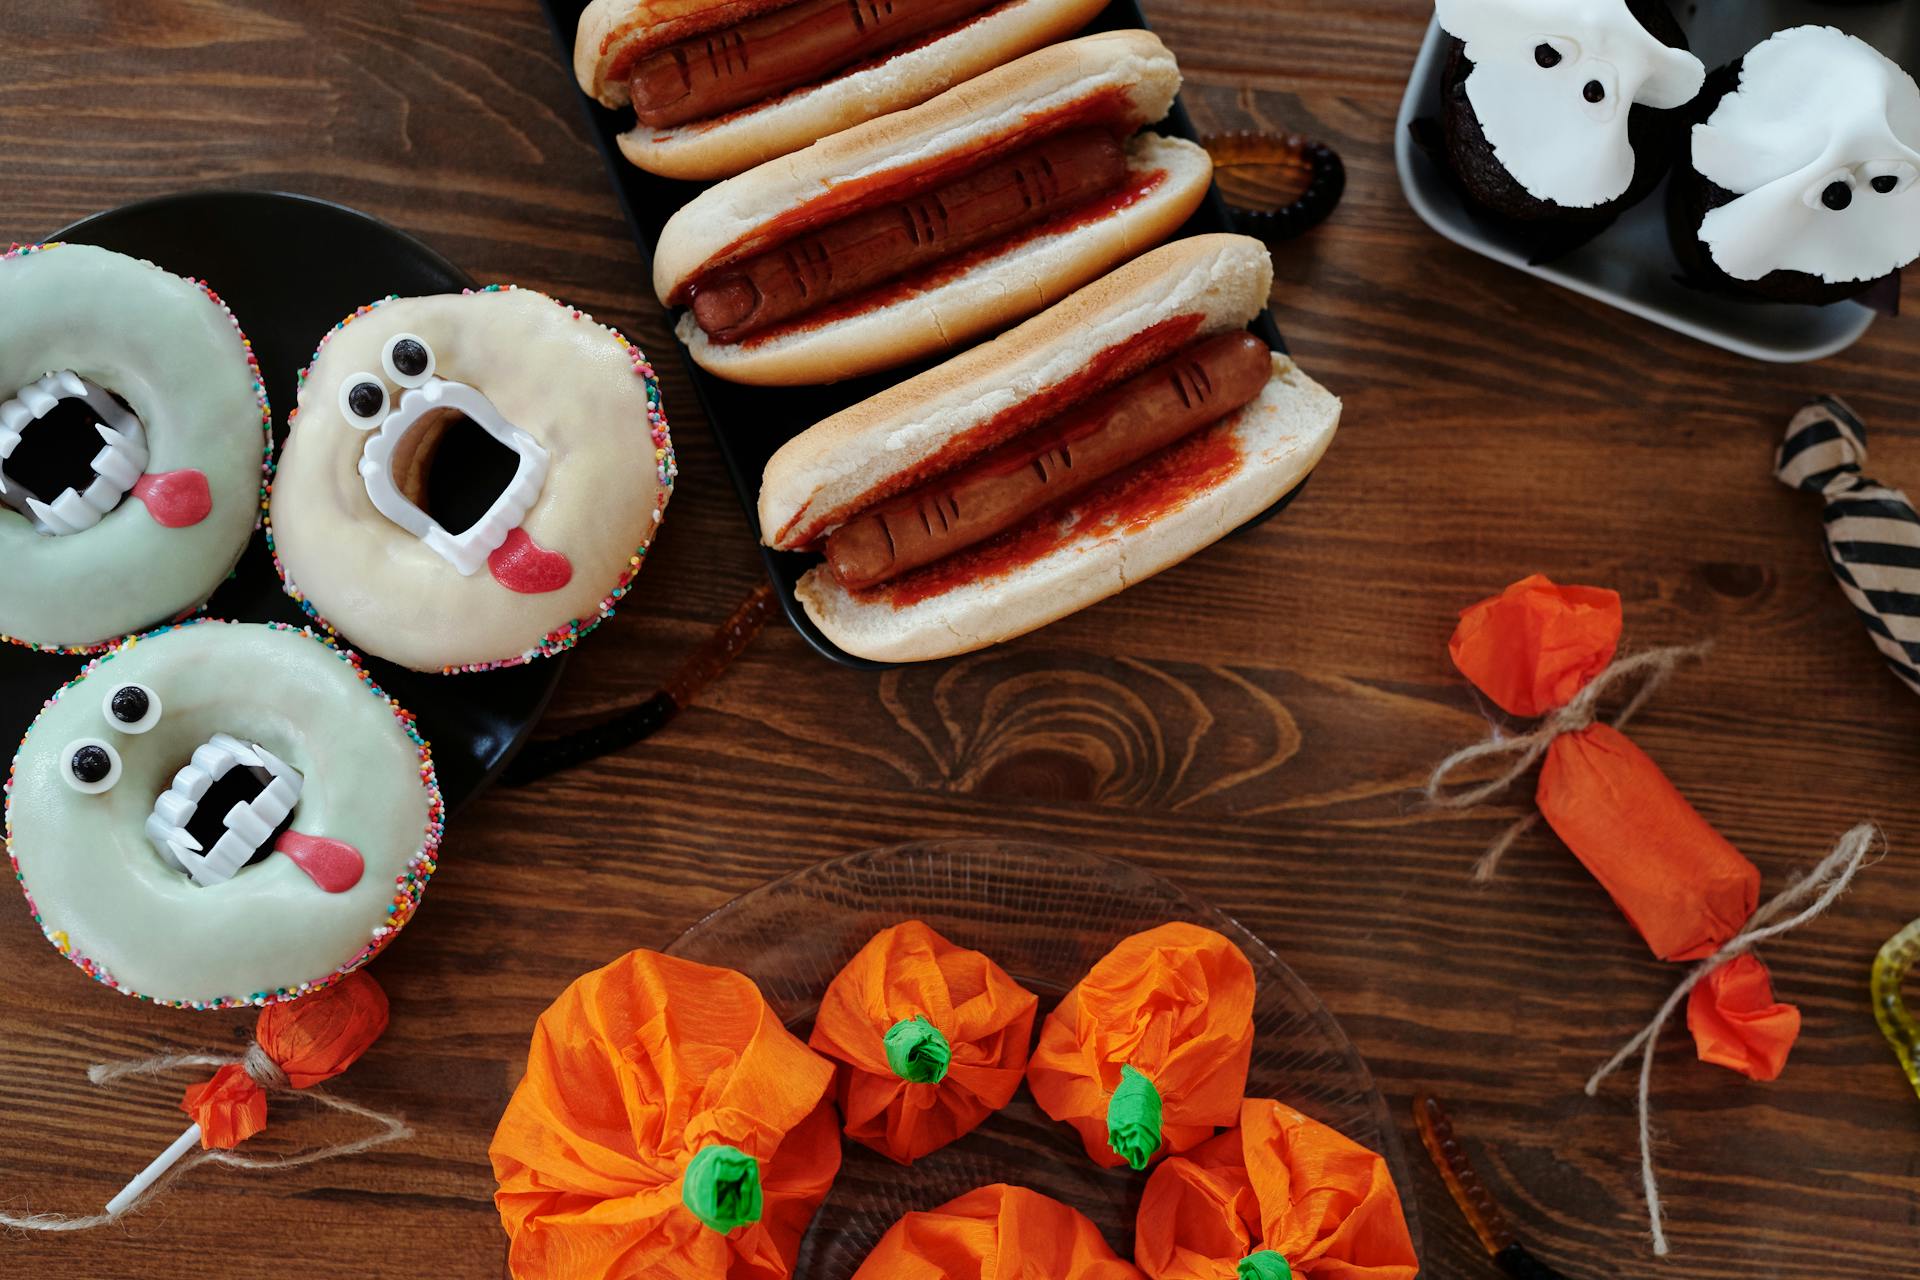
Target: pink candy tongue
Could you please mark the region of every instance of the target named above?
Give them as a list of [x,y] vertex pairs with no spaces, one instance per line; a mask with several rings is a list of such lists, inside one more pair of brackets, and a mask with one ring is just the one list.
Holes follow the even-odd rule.
[[320,837],[307,836],[289,829],[275,844],[275,851],[288,857],[322,889],[329,893],[343,893],[355,886],[364,873],[364,861],[359,851],[353,846],[344,842]]
[[565,555],[539,547],[523,528],[515,528],[488,558],[488,567],[495,580],[509,590],[525,594],[541,594],[558,590],[566,586],[571,579],[572,567]]
[[193,469],[143,475],[133,486],[132,494],[145,504],[155,522],[166,528],[183,528],[197,524],[209,515],[212,505],[209,482],[203,472]]

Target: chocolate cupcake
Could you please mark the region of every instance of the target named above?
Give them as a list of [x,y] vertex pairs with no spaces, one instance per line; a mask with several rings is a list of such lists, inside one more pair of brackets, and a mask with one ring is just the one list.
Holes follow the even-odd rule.
[[1541,256],[1573,247],[1603,230],[1625,209],[1652,193],[1679,153],[1686,122],[1679,110],[1699,93],[1705,72],[1664,0],[1436,0],[1439,23],[1452,39],[1442,78],[1442,159],[1480,209],[1520,231]]
[[1691,283],[1749,298],[1820,305],[1860,295],[1920,256],[1920,88],[1911,76],[1871,46],[1832,27],[1802,26],[1777,33],[1713,75],[1694,111],[1689,160],[1678,169],[1669,194],[1669,226],[1676,253]]

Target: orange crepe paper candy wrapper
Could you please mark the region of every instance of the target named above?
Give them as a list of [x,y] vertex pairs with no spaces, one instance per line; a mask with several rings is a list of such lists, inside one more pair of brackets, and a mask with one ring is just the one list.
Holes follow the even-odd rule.
[[1076,1128],[1090,1157],[1103,1166],[1143,1169],[1159,1154],[1183,1152],[1234,1121],[1244,1093],[1253,1039],[1254,973],[1245,956],[1227,937],[1195,925],[1176,921],[1127,938],[1100,960],[1047,1018],[1028,1069],[1029,1086],[1044,1112]]
[[[309,997],[263,1007],[256,1027],[255,1043],[292,1088],[306,1089],[341,1074],[370,1048],[388,1026],[389,1006],[382,988],[363,971],[355,971]],[[267,1126],[267,1091],[243,1061],[222,1066],[209,1081],[187,1088],[180,1107],[200,1126],[202,1148],[232,1149]]]
[[1383,1157],[1277,1101],[1247,1098],[1240,1109],[1239,1126],[1159,1165],[1148,1181],[1136,1220],[1135,1260],[1151,1280],[1276,1280],[1289,1275],[1297,1280],[1414,1280],[1419,1266],[1397,1193]]
[[1687,1022],[1701,1060],[1734,1069],[1756,1080],[1770,1081],[1779,1077],[1802,1023],[1798,1008],[1775,1001],[1770,977],[1764,965],[1749,952],[1735,958],[1713,971],[1688,994]]
[[854,1280],[1081,1280],[1142,1280],[1142,1272],[1116,1255],[1091,1221],[1065,1204],[1023,1187],[994,1184],[974,1190],[932,1211],[907,1213],[888,1230],[855,1273]]
[[1603,588],[1561,587],[1537,573],[1462,611],[1448,648],[1456,667],[1500,707],[1512,715],[1528,718],[1540,717],[1564,705],[1612,662],[1624,625],[1619,594]]
[[[1760,876],[1756,867],[1694,810],[1655,763],[1615,727],[1593,721],[1557,734],[1548,745],[1535,791],[1540,814],[1609,894],[1657,957],[1670,961],[1698,960],[1712,955],[1743,929],[1759,902]],[[1612,664],[1623,626],[1619,595],[1600,588],[1559,586],[1535,574],[1463,611],[1449,646],[1456,667],[1493,701],[1515,716],[1552,715]],[[1772,1016],[1756,1017],[1750,986],[1725,978],[1695,987],[1688,1015],[1700,1056],[1763,1080],[1776,1076],[1798,1032],[1798,1018],[1788,1006],[1772,1006]],[[1766,981],[1762,962],[1750,956],[1741,969]],[[1707,1007],[1723,996],[1733,1003],[1716,1011]]]
[[1758,903],[1760,879],[1757,868],[1696,812],[1654,762],[1618,730],[1598,722],[1579,732],[1560,735],[1549,748],[1536,791],[1537,804],[1552,828],[1600,882],[1658,957],[1671,962],[1704,959],[1740,930]]
[[825,993],[809,1044],[838,1063],[838,1095],[847,1135],[902,1163],[910,1163],[969,1132],[1012,1099],[1026,1068],[1037,999],[984,954],[958,947],[921,921],[908,921],[878,933],[836,976]]
[[525,1074],[508,1105],[489,1150],[499,1187],[494,1198],[510,1240],[509,1267],[516,1280],[785,1280],[802,1237],[840,1166],[839,1126],[828,1095],[833,1068],[786,1030],[750,979],[738,973],[642,950],[576,980],[538,1020]]

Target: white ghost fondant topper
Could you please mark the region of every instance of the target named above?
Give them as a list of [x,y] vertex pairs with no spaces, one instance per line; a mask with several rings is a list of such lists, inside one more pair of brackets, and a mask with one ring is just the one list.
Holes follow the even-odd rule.
[[1671,110],[1692,100],[1704,84],[1705,67],[1692,53],[1665,45],[1637,20],[1624,0],[1436,0],[1441,28],[1462,41],[1473,68],[1465,83],[1466,95],[1500,164],[1533,196],[1570,208],[1592,208],[1620,197],[1632,186],[1636,162],[1627,127],[1633,105]]
[[1699,233],[1717,265],[1737,280],[1758,280],[1776,270],[1800,271],[1832,284],[1877,279],[1920,258],[1920,90],[1911,76],[1868,44],[1832,27],[1804,26],[1777,33],[1742,58],[1739,84],[1692,133],[1692,162],[1700,174],[1737,197],[1706,215]]

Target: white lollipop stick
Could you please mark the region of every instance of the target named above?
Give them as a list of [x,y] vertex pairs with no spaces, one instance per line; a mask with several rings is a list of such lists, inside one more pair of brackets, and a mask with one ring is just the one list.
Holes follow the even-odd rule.
[[116,1216],[124,1211],[200,1141],[202,1131],[199,1123],[194,1123],[107,1203],[105,1211],[109,1217]]

